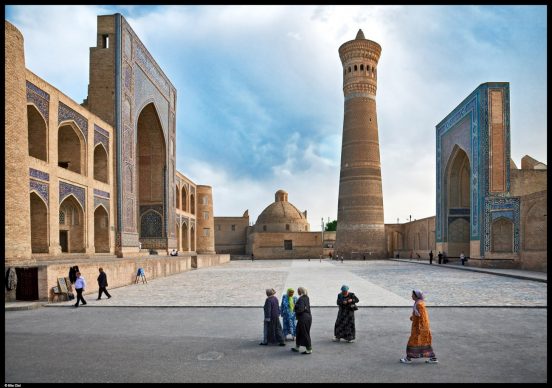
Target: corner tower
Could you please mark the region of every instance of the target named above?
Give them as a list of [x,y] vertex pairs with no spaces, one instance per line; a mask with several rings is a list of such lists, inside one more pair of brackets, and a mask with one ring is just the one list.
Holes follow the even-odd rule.
[[363,32],[359,30],[355,39],[342,44],[338,50],[343,67],[344,117],[338,207],[338,213],[335,248],[337,254],[350,258],[366,254],[371,259],[386,258],[381,170],[376,107],[377,65],[381,52],[381,47],[378,43],[365,39]]

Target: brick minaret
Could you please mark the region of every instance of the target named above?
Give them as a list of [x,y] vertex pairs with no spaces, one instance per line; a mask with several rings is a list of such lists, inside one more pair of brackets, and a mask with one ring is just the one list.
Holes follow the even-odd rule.
[[339,53],[343,67],[344,117],[341,162],[336,239],[335,247],[337,255],[343,255],[347,258],[362,258],[366,254],[366,259],[387,258],[386,252],[381,171],[376,107],[377,65],[381,51],[381,46],[375,42],[365,39],[363,32],[359,30],[355,39],[347,42],[340,46]]

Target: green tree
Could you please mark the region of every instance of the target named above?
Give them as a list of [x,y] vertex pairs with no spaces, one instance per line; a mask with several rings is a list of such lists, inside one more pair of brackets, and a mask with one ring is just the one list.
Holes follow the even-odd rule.
[[336,231],[337,224],[337,220],[333,220],[333,221],[326,223],[325,230],[326,231]]

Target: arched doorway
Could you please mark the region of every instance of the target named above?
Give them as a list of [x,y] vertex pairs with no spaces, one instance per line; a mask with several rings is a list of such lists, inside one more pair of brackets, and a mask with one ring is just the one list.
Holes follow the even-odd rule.
[[85,175],[85,154],[84,139],[80,133],[80,131],[71,124],[65,124],[60,126],[58,132],[58,166],[65,168],[71,171]]
[[94,150],[94,179],[105,183],[109,183],[108,180],[108,156],[107,152],[102,144],[98,144]]
[[491,229],[491,251],[499,253],[513,253],[513,238],[514,240],[513,231],[514,229],[512,221],[506,218],[500,217],[492,222]]
[[150,103],[143,108],[138,117],[137,124],[137,173],[138,201],[139,237],[143,248],[166,248],[166,240],[163,244],[161,241],[165,236],[163,215],[166,178],[166,153],[165,140],[162,127],[154,104]]
[[32,253],[48,253],[48,211],[46,203],[34,192],[30,192],[30,206],[31,228],[31,247]]
[[469,256],[470,248],[470,187],[470,162],[466,152],[456,145],[453,150],[447,166],[447,172],[445,182],[445,200],[448,231],[447,235],[448,249],[447,256],[452,257],[459,256],[463,251],[466,256]]
[[47,161],[47,126],[45,120],[34,105],[27,105],[28,133],[28,139],[29,155],[38,159],[45,161]]
[[194,194],[191,194],[190,197],[190,210],[191,214],[195,214],[195,198]]
[[109,218],[107,210],[100,204],[96,209],[94,213],[94,244],[96,253],[109,253],[110,249],[109,242]]
[[85,240],[84,227],[85,221],[83,209],[80,204],[73,195],[69,195],[60,205],[59,216],[59,223],[60,243],[62,252],[72,253],[75,252],[85,252]]

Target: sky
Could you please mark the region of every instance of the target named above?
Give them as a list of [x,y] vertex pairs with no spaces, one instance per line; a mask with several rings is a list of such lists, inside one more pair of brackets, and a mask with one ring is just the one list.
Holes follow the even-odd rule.
[[214,216],[240,216],[248,209],[251,224],[272,201],[278,189],[287,190],[289,201],[302,211],[307,210],[311,231],[320,230],[322,221],[337,219],[337,209],[344,107],[342,69],[338,53],[339,45],[355,38],[361,28],[366,38],[379,43],[383,49],[378,65],[377,106],[385,224],[435,216],[435,126],[482,82],[510,82],[511,157],[519,168],[523,156],[528,155],[547,165],[547,6],[356,5],[334,6],[225,6],[221,5],[129,6],[88,5],[74,6],[13,5],[5,7],[5,17],[21,31],[24,37],[26,67],[78,103],[86,99],[89,73],[89,49],[96,45],[97,16],[121,12],[177,90],[177,169],[197,184],[213,186]]

